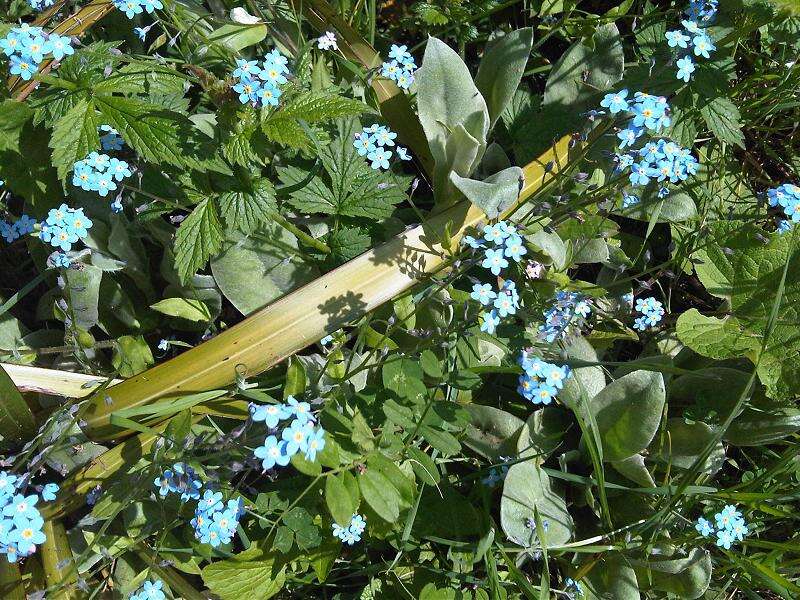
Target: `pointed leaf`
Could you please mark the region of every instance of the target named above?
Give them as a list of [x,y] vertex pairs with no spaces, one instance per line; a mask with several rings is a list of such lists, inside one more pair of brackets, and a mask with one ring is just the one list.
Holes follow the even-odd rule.
[[490,125],[493,126],[512,98],[521,80],[530,55],[533,41],[533,28],[523,28],[508,33],[487,47],[475,78],[475,85],[481,93],[486,102],[490,117]]

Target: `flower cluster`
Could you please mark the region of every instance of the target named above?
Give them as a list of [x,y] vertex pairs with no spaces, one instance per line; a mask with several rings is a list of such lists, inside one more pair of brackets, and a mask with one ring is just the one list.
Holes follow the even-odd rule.
[[493,488],[500,482],[504,480],[509,470],[508,465],[502,465],[500,468],[492,467],[486,476],[481,479],[481,482],[488,487]]
[[69,258],[65,253],[71,251],[73,245],[88,236],[88,231],[94,223],[84,214],[83,208],[74,209],[63,204],[58,208],[50,210],[46,219],[40,225],[39,237],[42,242],[47,243],[60,250],[52,259],[56,267],[69,267],[71,262]]
[[564,582],[565,590],[569,598],[573,599],[579,597],[583,597],[584,593],[580,583],[570,578],[566,578]]
[[559,390],[563,388],[564,382],[573,375],[569,366],[560,366],[548,363],[538,358],[529,356],[529,351],[523,350],[518,361],[524,372],[519,378],[518,392],[525,398],[535,404],[549,405],[555,399]]
[[99,130],[104,133],[100,136],[101,147],[104,152],[122,150],[124,144],[124,140],[119,134],[117,130],[108,125],[100,125]]
[[[388,148],[394,147],[397,134],[385,126],[374,124],[355,134],[353,144],[357,151],[359,156],[365,156],[373,169],[389,169],[389,160],[393,154]],[[397,145],[397,155],[400,159],[405,161],[411,158],[406,148]]]
[[726,505],[720,512],[715,514],[713,523],[702,517],[698,518],[694,528],[705,537],[716,536],[716,545],[729,550],[736,541],[742,541],[749,531],[747,525],[740,512],[732,505]]
[[186,502],[190,500],[198,500],[200,497],[200,490],[203,485],[192,467],[180,462],[174,464],[172,469],[165,470],[162,475],[154,480],[154,485],[158,488],[159,494],[162,498],[172,494],[180,494],[180,498],[182,502]]
[[362,539],[362,535],[366,528],[366,521],[364,517],[358,514],[354,514],[351,519],[349,524],[345,526],[334,523],[332,527],[334,537],[351,546]]
[[92,151],[86,158],[76,162],[73,167],[73,185],[88,191],[95,191],[104,198],[109,192],[117,189],[117,183],[132,175],[132,172],[127,162],[110,157],[106,154],[100,154]]
[[285,84],[289,74],[288,59],[275,49],[265,55],[264,61],[260,64],[257,60],[248,61],[237,58],[237,66],[232,75],[239,80],[232,88],[238,95],[241,104],[246,104],[250,103],[254,106],[277,106],[281,95],[280,85]]
[[55,0],[28,0],[28,4],[33,10],[40,11],[44,9],[52,6],[55,4]]
[[[517,232],[516,227],[504,221],[500,221],[495,224],[483,226],[483,238],[477,239],[471,236],[465,236],[461,242],[474,249],[483,249],[485,255],[480,265],[496,276],[500,276],[501,272],[510,265],[508,258],[518,263],[527,252],[523,239]],[[481,314],[482,323],[481,330],[490,334],[494,333],[502,318],[515,314],[519,306],[519,297],[514,281],[504,280],[496,293],[490,283],[474,285],[470,297],[489,309]]]
[[581,330],[592,309],[588,300],[581,294],[576,292],[558,291],[551,307],[543,312],[545,323],[539,326],[539,335],[542,340],[551,343],[558,339],[562,339]]
[[11,75],[17,75],[23,80],[30,80],[37,71],[46,56],[51,55],[54,60],[61,60],[65,56],[73,54],[74,50],[71,45],[71,38],[53,33],[47,33],[41,28],[24,24],[20,27],[11,29],[5,38],[0,39],[0,47],[5,55],[9,57]]
[[716,0],[710,1],[692,1],[685,13],[688,18],[681,21],[683,28],[666,32],[665,36],[669,46],[683,55],[675,62],[678,69],[676,77],[685,82],[689,82],[696,68],[693,57],[710,58],[710,53],[717,49],[705,28],[713,19],[717,11],[718,4]]
[[241,498],[228,500],[227,504],[223,503],[221,492],[215,492],[211,490],[206,490],[197,505],[194,518],[190,522],[195,531],[195,536],[200,542],[216,547],[222,544],[229,544],[237,530],[240,518],[244,513],[244,504]]
[[149,581],[145,581],[141,589],[137,593],[131,594],[128,600],[166,600],[166,596],[162,590],[163,586],[163,582],[159,580],[153,582]]
[[[673,184],[687,179],[689,175],[696,175],[699,163],[689,150],[668,139],[648,139],[641,147],[635,148],[645,135],[651,133],[657,134],[671,123],[670,109],[665,97],[636,92],[632,100],[628,98],[629,93],[627,89],[605,95],[600,104],[612,115],[622,113],[630,118],[625,128],[617,133],[619,151],[614,156],[615,172],[621,173],[629,170],[629,184],[635,187],[645,186],[652,181],[658,181],[661,185],[658,195],[662,198],[670,193],[666,186],[667,179]],[[623,193],[623,209],[640,202],[638,196]]]
[[318,49],[323,50],[338,50],[338,45],[336,36],[333,31],[327,31],[317,39],[317,45]]
[[153,13],[155,9],[163,9],[163,5],[160,0],[113,0],[113,3],[116,8],[124,13],[129,19],[133,19],[137,15],[145,11],[149,14]]
[[[0,552],[5,554],[9,562],[14,563],[19,559],[32,555],[36,550],[36,545],[44,542],[46,537],[42,530],[44,521],[36,505],[40,498],[38,494],[25,495],[24,491],[29,475],[20,477],[1,471],[0,477]],[[41,499],[47,501],[55,500],[55,493],[58,489],[57,484],[47,484],[42,491]]]
[[635,310],[642,315],[636,318],[633,327],[639,331],[644,331],[650,327],[655,327],[663,318],[665,311],[661,302],[652,297],[642,299],[636,299]]
[[780,206],[788,219],[781,219],[778,224],[778,232],[783,233],[790,230],[795,223],[800,222],[800,186],[788,183],[768,190],[767,195],[769,206],[774,208]]
[[253,421],[263,421],[270,430],[276,430],[281,422],[291,419],[289,425],[284,427],[279,435],[271,434],[266,437],[262,445],[255,449],[255,456],[262,460],[262,466],[265,471],[276,466],[287,466],[294,454],[303,453],[306,459],[313,462],[316,458],[316,454],[325,448],[325,433],[323,427],[315,427],[315,420],[308,403],[299,402],[290,395],[285,403],[261,405],[250,403],[250,413]]
[[225,505],[222,493],[207,489],[201,497],[200,492],[203,485],[193,468],[183,463],[175,463],[172,469],[165,470],[162,475],[154,480],[154,484],[162,498],[172,494],[180,494],[181,502],[198,501],[194,517],[190,522],[195,532],[195,537],[203,543],[216,547],[230,542],[237,529],[240,517],[244,514],[244,505],[242,499],[230,500]]
[[397,46],[393,44],[390,49],[389,56],[389,61],[382,63],[381,75],[393,81],[402,89],[409,89],[414,81],[414,73],[417,67],[413,57],[408,51],[406,45]]
[[0,220],[0,237],[4,238],[6,242],[11,243],[24,235],[34,232],[36,221],[27,215],[23,214],[20,218],[11,223],[4,220]]

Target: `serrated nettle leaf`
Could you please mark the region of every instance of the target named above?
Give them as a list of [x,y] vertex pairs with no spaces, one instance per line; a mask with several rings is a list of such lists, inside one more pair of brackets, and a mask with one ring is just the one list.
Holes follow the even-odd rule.
[[221,215],[229,229],[237,229],[246,235],[254,231],[269,218],[278,209],[273,185],[266,178],[257,178],[245,184],[241,184],[235,189],[221,193],[219,197],[219,203]]
[[338,137],[330,144],[318,150],[326,177],[292,166],[279,169],[279,175],[284,186],[291,191],[286,201],[302,212],[308,214],[321,213],[352,217],[365,217],[376,221],[384,219],[391,215],[395,206],[407,198],[406,191],[410,182],[409,178],[370,168],[368,162],[358,154],[352,143],[355,123],[349,120],[342,128]]
[[83,159],[91,152],[100,149],[100,142],[98,132],[98,125],[94,103],[90,100],[81,100],[56,122],[53,128],[53,134],[50,140],[50,146],[53,150],[53,164],[57,169],[59,178],[64,181],[72,170],[75,162]]
[[589,409],[592,413],[596,422],[602,444],[604,461],[619,461],[630,457],[647,448],[654,437],[660,423],[665,401],[665,390],[663,376],[659,373],[647,371],[635,371],[616,380],[608,385],[593,398],[589,404]]
[[95,95],[94,102],[104,122],[115,128],[126,142],[145,160],[156,163],[164,163],[180,167],[189,167],[200,171],[213,170],[229,174],[229,168],[215,160],[216,150],[210,139],[199,131],[186,116],[178,112],[147,102],[132,98],[112,96]]
[[490,219],[495,219],[509,208],[517,201],[523,182],[523,171],[518,167],[510,167],[489,177],[483,181],[478,181],[462,177],[455,172],[450,172],[450,181],[471,202],[483,210]]
[[228,559],[211,563],[202,570],[203,581],[209,589],[223,600],[251,600],[255,598],[262,598],[266,600],[279,593],[285,583],[285,566],[278,566],[275,561],[275,557],[253,544],[250,549]]
[[475,85],[485,99],[490,118],[490,126],[493,126],[512,98],[522,78],[531,51],[533,40],[533,28],[523,28],[505,34],[501,38],[490,43],[485,51],[475,78]]
[[741,116],[739,110],[733,102],[727,98],[720,96],[700,105],[700,113],[711,131],[720,141],[736,145],[743,149],[745,139],[741,127]]
[[209,259],[219,253],[222,248],[223,240],[223,233],[216,206],[212,200],[203,200],[193,210],[180,225],[177,231],[175,239],[175,266],[182,283],[187,284],[198,270],[205,266]]

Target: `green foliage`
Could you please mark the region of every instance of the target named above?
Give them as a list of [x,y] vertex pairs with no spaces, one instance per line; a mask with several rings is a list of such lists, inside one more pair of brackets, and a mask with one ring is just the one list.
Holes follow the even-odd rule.
[[195,273],[206,264],[210,257],[218,254],[222,247],[223,239],[223,232],[216,205],[210,200],[206,199],[200,202],[184,220],[178,229],[175,240],[175,265],[182,283],[187,284]]
[[285,194],[290,189],[286,200],[290,205],[305,214],[321,213],[344,217],[360,217],[378,221],[391,215],[395,206],[406,198],[407,179],[370,168],[364,157],[359,156],[352,143],[355,122],[349,121],[343,124],[336,139],[326,146],[319,148],[319,159],[325,174],[324,178],[301,168],[291,166],[279,169],[279,174],[284,187],[281,191]]
[[[695,255],[701,263],[696,266],[697,274],[709,292],[724,299],[731,305],[731,315],[724,318],[706,317],[693,310],[682,315],[678,325],[678,334],[682,341],[700,353],[717,358],[747,356],[757,363],[759,377],[766,386],[769,396],[780,399],[791,397],[799,376],[791,357],[799,351],[792,325],[794,300],[800,291],[798,264],[798,243],[794,235],[772,236],[764,244],[757,227],[753,225],[721,221],[713,225],[709,244]],[[771,327],[771,314],[777,301],[779,317]],[[786,267],[786,280],[782,279]]]

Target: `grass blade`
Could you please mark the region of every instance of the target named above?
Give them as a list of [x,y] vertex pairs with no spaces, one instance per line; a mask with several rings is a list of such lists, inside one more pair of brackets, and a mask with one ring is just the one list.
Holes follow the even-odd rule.
[[0,367],[0,434],[5,441],[15,443],[31,439],[37,430],[35,420],[29,407],[18,390],[13,381],[6,371]]

